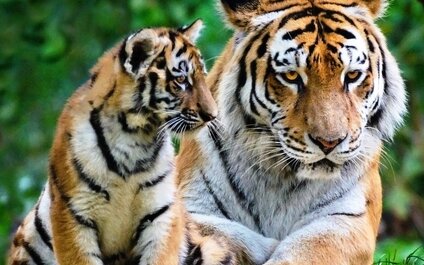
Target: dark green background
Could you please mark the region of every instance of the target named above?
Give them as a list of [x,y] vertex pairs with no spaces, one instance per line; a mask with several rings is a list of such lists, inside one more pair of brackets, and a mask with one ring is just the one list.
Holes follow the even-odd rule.
[[[11,234],[21,218],[29,211],[36,200],[46,178],[46,163],[56,121],[64,103],[74,90],[88,78],[88,71],[102,53],[131,31],[147,26],[179,26],[190,23],[197,18],[202,18],[207,24],[199,44],[209,68],[232,32],[225,28],[212,0],[157,1],[149,0],[113,1],[64,1],[50,0],[38,1],[0,0],[0,265],[2,263],[10,241]],[[396,264],[387,261],[401,262],[423,243],[424,233],[424,25],[423,6],[417,0],[395,0],[385,16],[378,22],[387,38],[391,49],[400,63],[409,91],[409,114],[405,125],[398,133],[393,144],[388,143],[385,158],[381,167],[384,185],[384,214],[376,260],[380,260],[382,264]],[[424,258],[423,249],[414,253]]]

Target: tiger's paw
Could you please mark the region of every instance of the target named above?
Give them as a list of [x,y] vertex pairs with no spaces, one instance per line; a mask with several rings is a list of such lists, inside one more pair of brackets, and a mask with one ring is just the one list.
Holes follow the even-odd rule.
[[244,252],[239,249],[237,249],[233,246],[222,240],[222,238],[211,237],[207,236],[202,238],[201,240],[192,245],[192,247],[188,250],[187,257],[184,264],[187,265],[249,265],[253,264]]

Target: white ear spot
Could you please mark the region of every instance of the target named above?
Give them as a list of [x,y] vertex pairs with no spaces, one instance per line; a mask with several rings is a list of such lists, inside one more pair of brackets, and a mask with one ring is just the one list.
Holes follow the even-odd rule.
[[192,25],[186,26],[185,26],[179,30],[182,34],[186,36],[191,42],[195,43],[200,35],[201,30],[204,28],[204,25],[202,20],[198,19],[191,24]]

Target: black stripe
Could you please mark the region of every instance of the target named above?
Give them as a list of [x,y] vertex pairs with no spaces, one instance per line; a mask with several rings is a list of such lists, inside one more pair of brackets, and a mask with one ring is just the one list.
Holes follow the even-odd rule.
[[280,116],[282,117],[278,117],[277,119],[272,120],[271,124],[271,128],[272,127],[277,123],[280,121],[285,119],[287,117],[285,116]]
[[147,227],[149,225],[157,218],[164,213],[170,208],[171,204],[170,205],[166,205],[153,212],[149,214],[148,214],[141,219],[135,233],[132,241],[133,245],[136,245],[141,235],[141,234]]
[[128,56],[127,52],[125,50],[127,39],[127,37],[123,42],[120,48],[119,55],[118,55],[121,66],[124,71],[125,69],[124,65],[126,60]]
[[143,190],[144,189],[152,187],[158,184],[164,180],[166,176],[168,176],[169,173],[168,172],[164,174],[159,176],[154,179],[150,180],[140,184],[139,187],[139,191]]
[[[380,107],[369,119],[367,125],[367,126],[374,127],[378,127],[379,124],[382,117],[383,111],[382,107]],[[383,131],[382,133],[384,133]]]
[[131,172],[128,173],[132,174],[136,174],[142,172],[144,172],[150,169],[154,166],[159,154],[159,153],[163,146],[165,141],[163,135],[159,136],[156,136],[156,138],[154,141],[154,147],[152,155],[150,158],[142,159],[136,161],[136,164],[134,168]]
[[188,240],[188,246],[187,255],[183,263],[183,265],[193,265],[202,264],[203,261],[202,254],[200,246],[196,245],[195,246],[189,237]]
[[69,209],[70,211],[73,216],[77,222],[81,225],[85,226],[94,230],[97,232],[98,232],[98,227],[94,220],[87,218],[87,219],[79,214],[78,213],[75,209],[74,210],[70,204]]
[[305,28],[298,29],[285,33],[282,37],[283,40],[292,40],[299,36],[300,35],[306,32],[313,32],[316,30],[315,21],[316,20],[312,20],[310,23],[305,26]]
[[223,216],[227,219],[232,220],[229,216],[227,211],[226,211],[225,207],[221,201],[219,199],[213,190],[210,182],[207,178],[203,171],[200,171],[200,173],[205,184],[208,190],[209,194],[211,194],[217,207]]
[[344,18],[347,22],[356,27],[356,25],[354,21],[346,15],[338,11],[333,10],[323,9],[315,6],[313,7],[303,9],[300,11],[295,11],[286,15],[286,16],[282,17],[280,22],[279,27],[280,28],[284,27],[286,23],[290,20],[295,20],[308,17],[317,16],[321,13],[323,13],[329,15],[338,15]]
[[138,133],[140,129],[141,128],[131,128],[128,126],[126,114],[124,112],[120,112],[118,115],[118,121],[121,125],[122,131],[123,131],[130,134]]
[[118,261],[121,260],[126,259],[126,254],[123,252],[118,252],[118,253],[106,256],[105,255],[102,259],[105,265],[111,264],[115,264],[117,260]]
[[136,41],[138,42],[133,42],[132,51],[130,60],[130,64],[132,67],[132,72],[135,73],[139,70],[141,63],[141,62],[146,61],[147,58],[149,58],[149,50],[146,51],[146,49],[150,49],[149,45],[146,45],[144,42],[140,41]]
[[246,83],[247,79],[246,62],[246,58],[254,42],[259,38],[260,34],[259,32],[258,34],[254,35],[249,41],[248,45],[244,48],[244,51],[239,63],[239,67],[238,84],[236,91],[236,98],[238,103],[241,104],[241,99],[240,95],[241,89]]
[[149,106],[153,108],[156,108],[157,103],[156,100],[156,90],[157,82],[159,78],[158,74],[154,72],[150,72],[148,76],[150,83],[150,93]]
[[294,193],[295,192],[299,191],[305,188],[310,182],[310,181],[305,179],[301,180],[297,180],[297,179],[293,181],[290,186],[287,193],[290,194]]
[[220,265],[229,265],[233,264],[233,259],[231,254],[228,254],[227,257],[226,255],[222,261],[220,261]]
[[334,14],[329,14],[327,13],[322,16],[325,18],[331,20],[336,23],[342,23],[343,21],[335,17]]
[[137,255],[133,257],[124,264],[128,265],[139,265],[140,263],[140,262],[142,255]]
[[352,213],[342,212],[339,212],[335,213],[328,214],[331,216],[341,216],[356,217],[361,217],[365,215],[365,212],[357,213]]
[[331,11],[327,9],[320,9],[320,12],[322,12],[330,14],[331,16],[336,15],[338,15],[342,17],[350,24],[356,28],[358,28],[354,21],[355,20],[353,20],[349,17],[343,13],[338,11],[332,10]]
[[331,52],[335,54],[338,54],[336,53],[340,50],[338,48],[328,43],[327,44],[327,49]]
[[265,55],[266,51],[267,51],[267,47],[268,41],[270,37],[269,33],[268,33],[262,38],[261,45],[260,44],[258,48],[257,51],[257,59],[258,59]]
[[366,36],[367,41],[369,49],[371,53],[374,53],[375,51],[374,45],[369,37],[370,36],[367,30],[365,29],[364,28],[364,33]]
[[[65,203],[69,203],[70,199],[71,198],[67,195],[66,194],[59,182],[58,176],[55,168],[54,165],[50,164],[49,170],[50,174],[49,174],[52,181],[52,183],[57,189],[60,195],[60,197]],[[53,194],[52,192],[51,190],[51,194]]]
[[13,260],[13,261],[12,265],[28,265],[29,263],[29,261],[27,260]]
[[256,92],[256,60],[252,61],[250,65],[251,79],[251,92],[250,96],[249,101],[250,108],[253,113],[259,116],[260,115],[255,105],[253,98],[255,95],[257,99]]
[[108,201],[110,200],[110,196],[107,190],[106,190],[99,185],[95,183],[93,179],[91,178],[86,174],[83,171],[82,165],[75,159],[77,158],[74,158],[72,159],[73,165],[81,181],[88,185],[89,188],[93,191],[97,193],[102,193],[105,199]]
[[342,36],[346,39],[356,39],[355,35],[348,31],[340,28],[338,28],[333,32]]
[[335,5],[345,7],[355,7],[358,5],[355,3],[347,4],[332,2],[322,2],[319,4],[326,5]]
[[50,176],[53,183],[56,187],[59,193],[62,200],[66,203],[71,214],[78,223],[85,226],[93,229],[97,231],[98,233],[98,228],[96,223],[92,220],[90,219],[86,219],[82,216],[78,214],[76,210],[72,208],[72,205],[70,201],[70,197],[66,195],[59,183],[57,173],[53,165],[50,165]]
[[92,87],[96,81],[98,77],[98,72],[96,72],[92,74],[90,78],[90,87]]
[[282,17],[280,22],[279,24],[279,28],[283,28],[286,24],[288,21],[293,19],[295,20],[300,18],[311,17],[312,17],[315,10],[317,10],[317,8],[305,8],[307,9],[303,9],[300,11],[295,11],[286,15]]
[[40,255],[28,242],[24,242],[23,244],[24,248],[31,258],[36,265],[43,265],[45,264],[42,259]]
[[98,259],[102,261],[103,262],[105,261],[102,259],[102,255],[97,253],[87,253],[89,254],[85,254],[91,257],[97,258]]
[[133,99],[134,97],[134,103],[135,107],[129,112],[136,113],[141,113],[147,110],[143,105],[143,93],[146,87],[146,76],[142,76],[137,80],[138,82],[138,93],[134,94]]
[[243,105],[241,102],[241,91],[242,87],[246,84],[247,79],[246,60],[247,55],[249,52],[254,42],[260,37],[261,33],[262,32],[258,32],[257,34],[252,37],[249,41],[248,45],[243,49],[245,49],[241,58],[239,62],[239,66],[238,85],[236,89],[235,94],[236,101],[240,107],[240,108],[243,112],[243,117],[247,125],[254,125],[256,122],[254,118],[243,110]]
[[[257,67],[256,61],[252,61],[251,64],[251,69],[252,87],[252,94],[253,96],[262,108],[267,110],[270,113],[272,113],[272,110],[271,110],[267,107],[265,103],[260,100],[256,92],[256,87],[257,77],[256,73]],[[252,100],[251,99],[251,104],[254,104]]]
[[265,82],[264,84],[265,88],[265,98],[274,105],[278,105],[276,101],[271,97],[270,90],[270,86],[268,80],[270,75],[273,74],[272,60],[271,56],[269,56],[267,62],[265,73],[265,78],[264,76]]
[[179,34],[179,33],[173,31],[169,31],[169,38],[171,42],[171,50],[174,50],[175,46],[176,39],[178,38]]
[[341,198],[352,189],[355,185],[356,184],[354,184],[339,191],[329,199],[325,201],[318,203],[311,207],[309,211],[310,213],[315,211],[318,209],[323,208],[329,205],[335,201]]
[[229,184],[238,201],[242,207],[253,219],[255,225],[258,230],[262,231],[260,225],[259,216],[253,213],[253,203],[247,201],[247,197],[241,189],[238,184],[235,177],[234,173],[231,172],[228,162],[228,155],[227,150],[223,149],[223,145],[220,138],[211,130],[209,130],[209,134],[214,143],[217,150],[226,173]]
[[101,125],[100,116],[100,108],[96,108],[91,111],[90,118],[90,122],[93,129],[95,133],[97,138],[97,142],[98,146],[101,151],[103,156],[110,171],[114,172],[120,176],[125,178],[125,176],[120,170],[118,167],[118,164],[115,159],[111,153],[111,151],[106,141],[105,137],[103,133],[103,129]]
[[104,101],[106,101],[111,97],[112,97],[115,91],[117,83],[115,82],[117,81],[115,81],[112,87],[104,97],[103,96]]
[[183,45],[178,51],[176,54],[176,57],[180,57],[181,55],[187,51],[187,45]]
[[154,242],[151,240],[149,241],[143,245],[141,249],[138,253],[140,253],[140,254],[133,257],[129,262],[128,262],[124,264],[131,265],[139,265],[143,256],[145,253],[146,248],[152,244]]
[[53,250],[52,244],[51,241],[51,237],[48,233],[43,224],[42,221],[39,216],[39,204],[40,206],[39,202],[36,206],[35,211],[35,215],[34,224],[36,229],[42,240],[49,248],[49,249]]

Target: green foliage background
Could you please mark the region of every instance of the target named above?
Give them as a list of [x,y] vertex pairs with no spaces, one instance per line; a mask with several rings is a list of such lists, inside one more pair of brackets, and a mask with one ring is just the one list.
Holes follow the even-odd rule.
[[[11,234],[21,219],[33,206],[46,179],[47,159],[56,121],[64,103],[74,90],[88,78],[88,71],[102,53],[127,34],[141,27],[160,25],[169,26],[181,26],[201,17],[207,25],[199,44],[209,67],[231,34],[224,26],[212,0],[173,0],[87,1],[53,0],[36,1],[14,0],[0,0],[0,212],[0,265],[4,260],[3,256],[7,251]],[[424,17],[423,6],[415,0],[398,0],[393,2],[386,16],[378,22],[388,38],[389,45],[401,65],[410,95],[409,107],[410,111],[406,124],[397,135],[394,145],[389,143],[382,169],[384,188],[384,217],[376,259],[383,264],[398,264],[385,262],[399,262],[424,243],[424,103]],[[416,255],[424,256],[419,250]]]

